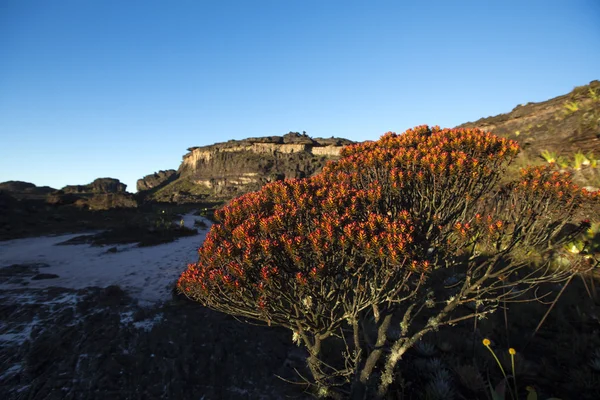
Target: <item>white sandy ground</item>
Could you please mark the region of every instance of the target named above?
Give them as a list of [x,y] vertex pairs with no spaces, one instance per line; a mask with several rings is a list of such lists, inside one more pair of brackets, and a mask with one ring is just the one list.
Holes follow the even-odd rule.
[[[176,239],[174,242],[150,247],[138,247],[134,244],[93,247],[89,245],[55,245],[82,234],[74,234],[28,238],[0,242],[0,267],[16,264],[45,263],[50,267],[40,269],[40,273],[56,274],[60,278],[41,280],[31,280],[27,288],[44,288],[52,286],[77,289],[93,286],[104,287],[112,285],[118,285],[142,305],[153,305],[170,299],[172,289],[179,276],[185,269],[188,263],[197,261],[197,250],[204,240],[208,229],[199,229],[198,235]],[[210,221],[190,213],[183,216],[185,226],[193,229],[195,220],[203,220],[209,227]],[[0,284],[0,290],[23,288],[21,284]],[[107,248],[117,247],[117,253],[107,253]]]

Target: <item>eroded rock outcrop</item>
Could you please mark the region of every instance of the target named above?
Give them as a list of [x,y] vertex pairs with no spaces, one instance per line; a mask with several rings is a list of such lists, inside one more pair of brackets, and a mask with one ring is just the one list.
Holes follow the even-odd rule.
[[132,194],[126,192],[126,185],[122,183],[117,179],[111,178],[98,178],[91,183],[86,185],[68,185],[60,190],[48,194],[45,201],[50,204],[59,206],[68,205],[74,205],[78,207],[93,210],[104,210],[114,208],[128,208],[137,207],[137,202]]
[[169,182],[175,178],[177,173],[174,169],[170,169],[165,171],[161,170],[152,174],[145,176],[137,181],[136,186],[138,192],[154,189]]
[[8,181],[0,183],[0,192],[4,192],[18,199],[43,199],[47,195],[52,192],[57,190],[47,186],[37,186],[32,183],[20,181]]
[[303,133],[291,132],[286,135],[232,140],[207,146],[189,148],[177,172],[178,178],[155,192],[151,197],[156,200],[167,201],[186,202],[209,198],[227,200],[247,192],[257,190],[265,184],[276,180],[311,176],[321,170],[327,161],[337,159],[342,148],[354,142],[346,139],[336,138],[323,139],[310,137]]
[[122,183],[117,179],[111,178],[98,178],[91,183],[86,185],[68,185],[60,189],[65,193],[73,193],[77,194],[88,193],[126,193],[126,185]]

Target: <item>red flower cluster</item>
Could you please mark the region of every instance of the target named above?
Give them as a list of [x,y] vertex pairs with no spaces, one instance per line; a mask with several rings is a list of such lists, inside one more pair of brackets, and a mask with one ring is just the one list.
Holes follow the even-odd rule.
[[319,286],[328,279],[360,267],[366,263],[391,269],[397,268],[410,253],[412,225],[407,213],[401,213],[392,218],[377,207],[382,198],[382,188],[375,185],[367,189],[357,189],[344,182],[334,183],[328,181],[321,175],[311,179],[280,181],[265,186],[261,191],[244,195],[234,200],[216,214],[220,223],[214,225],[199,252],[199,263],[190,264],[179,280],[179,287],[187,293],[200,297],[219,291],[227,291],[229,297],[240,301],[252,299],[261,310],[269,303],[269,297],[279,297],[278,290],[290,291],[297,286]]
[[[189,296],[207,305],[230,313],[271,320],[284,325],[293,314],[299,319],[307,317],[297,307],[309,295],[329,319],[343,319],[344,309],[334,302],[342,300],[349,302],[362,291],[375,290],[384,298],[412,273],[419,283],[430,269],[432,260],[426,251],[433,247],[447,245],[458,238],[464,242],[483,235],[496,239],[515,227],[514,220],[476,214],[476,206],[497,182],[503,169],[519,152],[518,143],[475,129],[441,129],[437,127],[419,126],[400,135],[386,133],[378,142],[368,142],[345,147],[340,161],[327,164],[323,172],[309,179],[281,181],[269,184],[259,191],[241,196],[216,213],[218,223],[213,226],[199,252],[199,262],[190,265],[179,279],[178,288]],[[528,207],[540,200],[568,206],[577,203],[584,194],[562,175],[543,167],[524,170],[521,181],[510,188]],[[465,220],[467,211],[472,216]]]
[[[373,328],[387,353],[390,349],[386,331],[376,327],[390,322],[393,315],[399,321],[417,320],[411,312],[416,303],[426,307],[436,325],[416,328],[417,335],[454,320],[452,314],[462,302],[477,300],[493,301],[519,294],[505,288],[558,280],[574,271],[549,271],[544,263],[535,273],[518,274],[518,269],[533,267],[519,259],[519,252],[534,250],[546,254],[549,243],[557,249],[562,239],[554,240],[578,207],[587,199],[600,200],[599,192],[589,193],[576,187],[567,176],[543,167],[523,169],[520,181],[498,187],[500,176],[519,151],[517,143],[474,129],[441,129],[437,127],[420,126],[399,135],[389,132],[379,140],[345,147],[340,161],[328,164],[320,174],[307,179],[276,182],[233,200],[216,213],[217,220],[199,251],[199,262],[190,264],[178,281],[179,291],[213,309],[286,327],[310,349],[309,368],[321,386],[335,381],[340,370],[319,361],[322,340],[338,340],[339,350],[353,343],[355,357],[376,355],[377,368],[391,374],[395,365],[378,361],[379,355],[344,333],[350,331],[356,339],[362,330]],[[427,280],[436,281],[448,272],[463,277],[456,296],[433,300]],[[346,366],[356,363],[348,372],[346,383],[371,372],[375,365],[345,356]],[[324,379],[323,372],[328,368],[336,372]],[[590,222],[572,231],[582,231]],[[353,326],[350,330],[342,329],[344,324]]]

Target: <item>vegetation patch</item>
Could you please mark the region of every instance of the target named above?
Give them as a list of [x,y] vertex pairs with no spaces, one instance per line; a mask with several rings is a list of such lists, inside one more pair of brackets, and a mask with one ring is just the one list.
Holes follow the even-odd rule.
[[[450,361],[432,357],[436,352],[451,348],[453,344],[428,345],[423,342],[443,329],[475,323],[507,309],[507,304],[538,300],[538,290],[556,285],[567,286],[575,276],[588,274],[599,262],[590,252],[570,252],[564,247],[591,227],[590,221],[568,224],[583,204],[598,202],[599,195],[576,187],[567,175],[544,166],[521,169],[519,179],[499,185],[501,176],[520,151],[516,142],[474,129],[444,129],[421,126],[399,135],[388,133],[378,140],[344,148],[340,162],[330,164],[313,178],[272,183],[257,192],[241,196],[216,213],[217,219],[199,252],[199,262],[190,264],[178,282],[179,292],[217,311],[288,328],[293,341],[307,350],[307,373],[300,372],[304,383],[316,396],[332,398],[381,398],[406,390],[402,364],[410,359],[413,350],[430,359],[421,363],[419,376],[410,378],[422,384],[425,398],[452,398],[458,394]],[[514,394],[526,393],[525,379],[514,386]],[[546,318],[545,314],[533,333],[535,335]],[[473,370],[466,366],[460,369],[464,375]],[[568,261],[556,264],[557,255]],[[477,373],[470,377],[475,386]]]

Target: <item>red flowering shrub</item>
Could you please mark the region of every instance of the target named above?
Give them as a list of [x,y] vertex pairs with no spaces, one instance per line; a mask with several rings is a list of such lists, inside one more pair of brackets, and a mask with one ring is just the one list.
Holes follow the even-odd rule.
[[[216,310],[287,327],[293,332],[293,340],[307,347],[310,355],[308,365],[321,394],[337,397],[349,393],[358,398],[370,394],[385,395],[393,379],[393,369],[405,351],[431,330],[495,311],[499,300],[508,301],[522,296],[527,289],[542,282],[566,279],[574,270],[549,271],[545,249],[561,245],[569,235],[557,235],[587,195],[569,182],[567,177],[542,168],[524,170],[521,180],[497,189],[498,179],[519,150],[515,142],[476,130],[446,130],[422,126],[398,135],[389,132],[378,141],[345,147],[340,161],[328,165],[320,174],[309,179],[281,181],[266,185],[262,190],[239,197],[217,213],[217,219],[199,252],[199,260],[182,273],[177,287],[190,298]],[[535,266],[517,256],[524,249],[541,253]],[[339,352],[343,357],[324,356],[324,345]],[[450,279],[454,282],[450,290],[437,283]],[[475,303],[475,312],[465,311],[461,305]],[[398,323],[400,328],[393,336],[392,323]]]

